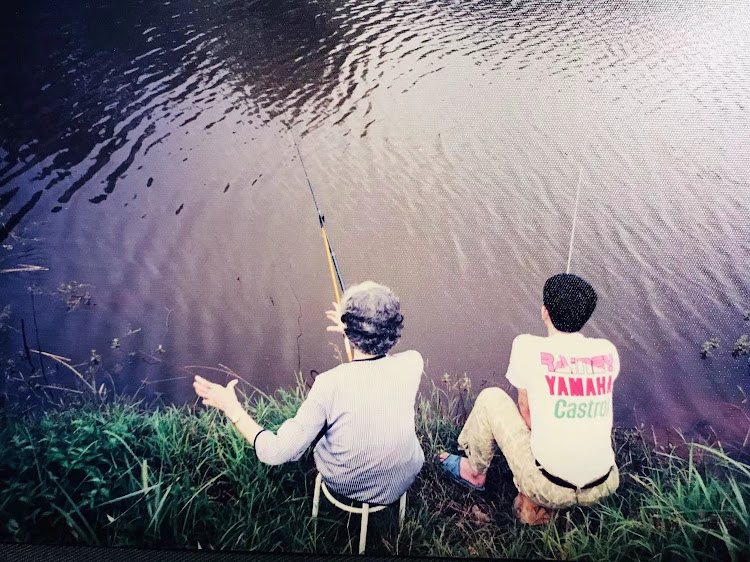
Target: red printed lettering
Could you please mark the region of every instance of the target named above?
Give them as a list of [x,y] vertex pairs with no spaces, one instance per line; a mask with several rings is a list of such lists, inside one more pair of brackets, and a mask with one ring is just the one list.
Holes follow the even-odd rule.
[[569,366],[567,361],[565,357],[561,355],[560,354],[559,359],[555,365],[555,370],[557,371],[561,371],[564,369],[568,369]]
[[583,382],[582,378],[569,378],[568,380],[570,392],[570,396],[584,396],[583,387]]
[[587,357],[580,357],[575,359],[576,363],[576,373],[581,374],[586,374],[592,372],[591,368],[592,360]]
[[555,372],[554,361],[554,357],[551,353],[541,352],[541,363],[547,366],[549,372]]
[[547,382],[549,389],[549,391],[550,395],[554,395],[554,388],[555,376],[544,375]]
[[606,381],[605,377],[596,377],[596,383],[597,393],[598,395],[605,394],[606,392]]
[[604,372],[605,360],[603,355],[599,355],[591,358],[592,369],[595,373],[599,373]]
[[587,378],[586,381],[586,396],[595,395],[596,395],[596,390],[595,392],[594,384],[592,378]]
[[613,354],[609,354],[604,356],[603,355],[604,362],[606,366],[608,371],[612,372],[614,368],[614,361]]

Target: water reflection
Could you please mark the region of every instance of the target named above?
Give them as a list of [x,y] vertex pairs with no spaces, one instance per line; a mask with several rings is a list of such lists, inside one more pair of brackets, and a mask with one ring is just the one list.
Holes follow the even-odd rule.
[[[718,420],[716,401],[737,400],[736,385],[744,381],[744,365],[728,358],[702,361],[697,354],[703,340],[741,333],[750,290],[743,266],[750,257],[748,210],[750,176],[745,155],[748,138],[748,7],[739,1],[699,5],[624,2],[274,1],[183,0],[179,1],[97,4],[32,2],[12,10],[0,35],[0,100],[0,264],[35,263],[51,268],[47,277],[24,274],[0,280],[18,319],[29,316],[27,285],[38,282],[48,295],[40,338],[56,350],[81,357],[119,337],[124,345],[108,352],[136,386],[144,376],[171,379],[183,365],[230,363],[267,389],[291,382],[293,369],[322,370],[333,362],[321,324],[329,293],[315,219],[286,127],[297,129],[346,275],[352,281],[372,277],[396,287],[408,310],[405,345],[421,349],[436,376],[446,370],[499,384],[513,335],[536,330],[540,283],[565,265],[574,187],[579,170],[586,180],[573,271],[585,272],[603,296],[591,333],[613,338],[627,366],[617,418],[626,425],[649,417],[665,424]],[[94,306],[71,313],[52,297],[57,286],[73,279],[93,285]],[[180,381],[162,387],[178,400],[190,391]],[[10,354],[19,345],[12,336],[2,344]],[[23,237],[41,237],[40,243],[23,245]]]

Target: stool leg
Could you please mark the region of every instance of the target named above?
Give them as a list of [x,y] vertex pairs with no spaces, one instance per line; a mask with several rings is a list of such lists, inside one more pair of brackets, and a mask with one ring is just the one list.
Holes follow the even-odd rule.
[[319,472],[315,480],[312,513],[312,518],[317,518],[319,510],[320,498],[321,489],[322,481],[322,476]]
[[360,533],[359,554],[364,554],[365,552],[367,534],[367,530],[369,518],[369,503],[362,503],[362,509],[361,528]]
[[405,517],[406,505],[407,495],[405,492],[400,499],[399,512],[399,530],[402,529]]

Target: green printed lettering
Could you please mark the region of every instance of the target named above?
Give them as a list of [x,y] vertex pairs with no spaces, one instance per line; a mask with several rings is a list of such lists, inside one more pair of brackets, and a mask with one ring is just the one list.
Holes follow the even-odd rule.
[[556,418],[560,418],[564,417],[563,408],[565,407],[566,403],[565,399],[561,399],[556,402],[554,411],[554,415]]
[[568,407],[567,416],[567,418],[574,418],[576,417],[576,413],[577,407],[576,409],[576,404],[571,402]]

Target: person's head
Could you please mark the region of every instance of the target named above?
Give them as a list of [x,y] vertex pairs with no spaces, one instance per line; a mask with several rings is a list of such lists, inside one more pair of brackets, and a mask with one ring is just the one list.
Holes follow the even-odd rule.
[[597,300],[597,294],[591,285],[582,278],[572,274],[562,273],[550,277],[545,283],[543,290],[543,297],[542,318],[546,324],[550,324],[557,330],[563,332],[578,332],[590,318],[596,306]]
[[348,288],[341,297],[341,320],[345,326],[345,334],[353,347],[369,355],[383,355],[396,345],[401,336],[401,331],[403,327],[403,316],[400,311],[400,303],[398,298],[389,288],[371,281],[367,281]]

